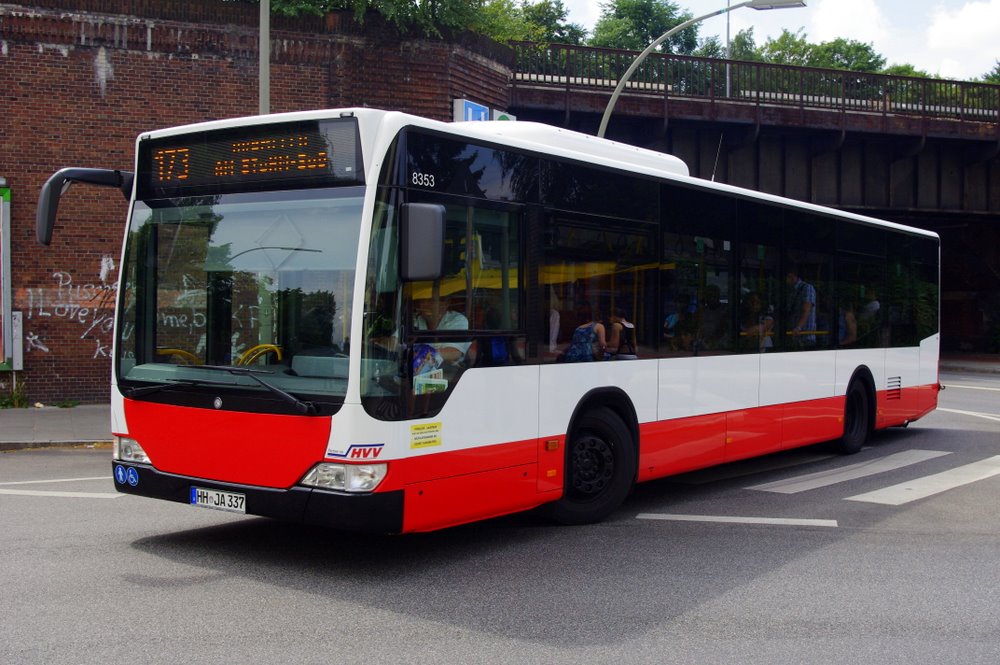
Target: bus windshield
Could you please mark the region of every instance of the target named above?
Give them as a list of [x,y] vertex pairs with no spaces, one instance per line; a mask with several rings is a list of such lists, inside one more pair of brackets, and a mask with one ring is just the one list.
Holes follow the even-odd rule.
[[[118,336],[117,377],[124,390],[136,395],[156,385],[187,392],[209,384],[216,393],[221,387],[273,396],[272,386],[289,393],[318,396],[318,402],[341,403],[346,391],[351,307],[364,187],[337,188],[136,201],[127,237]],[[197,366],[234,367],[257,371],[204,372]],[[267,387],[253,376],[265,377]]]

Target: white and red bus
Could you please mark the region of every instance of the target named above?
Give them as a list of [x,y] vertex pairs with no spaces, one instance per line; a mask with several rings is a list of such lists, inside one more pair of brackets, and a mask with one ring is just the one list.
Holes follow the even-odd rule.
[[394,533],[424,531],[540,507],[561,523],[602,520],[623,502],[634,483],[831,439],[845,454],[859,450],[873,430],[907,424],[936,408],[938,390],[939,240],[933,233],[694,178],[677,158],[543,125],[518,122],[442,123],[394,112],[348,108],[227,120],[151,132],[138,137],[135,173],[67,168],[53,175],[40,195],[38,239],[48,243],[63,186],[73,181],[118,186],[130,201],[118,296],[112,403],[115,484],[119,491],[200,506],[345,528]]

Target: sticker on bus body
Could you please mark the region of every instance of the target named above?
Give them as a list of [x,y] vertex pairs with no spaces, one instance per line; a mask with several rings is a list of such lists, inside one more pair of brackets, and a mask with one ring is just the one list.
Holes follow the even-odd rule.
[[372,460],[377,460],[383,451],[384,445],[382,442],[377,444],[352,444],[343,452],[330,448],[326,452],[326,457],[328,458],[357,461]]
[[442,445],[442,422],[432,422],[411,425],[410,430],[411,435],[410,446],[411,449],[418,449]]

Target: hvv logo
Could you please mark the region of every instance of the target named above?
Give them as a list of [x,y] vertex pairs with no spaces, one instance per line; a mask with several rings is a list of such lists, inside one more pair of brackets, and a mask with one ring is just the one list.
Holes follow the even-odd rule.
[[328,457],[356,460],[373,460],[379,457],[385,445],[384,444],[352,444],[345,453],[328,453]]

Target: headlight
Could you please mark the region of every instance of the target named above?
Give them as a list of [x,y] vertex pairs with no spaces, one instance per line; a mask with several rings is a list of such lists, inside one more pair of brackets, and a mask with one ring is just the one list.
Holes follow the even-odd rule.
[[115,436],[113,442],[113,458],[121,461],[139,463],[150,463],[150,459],[139,443],[135,440],[130,438]]
[[327,463],[320,463],[311,469],[301,481],[302,485],[326,489],[353,492],[369,492],[374,490],[384,478],[387,472],[387,465],[383,463],[379,464],[366,464],[362,465]]

